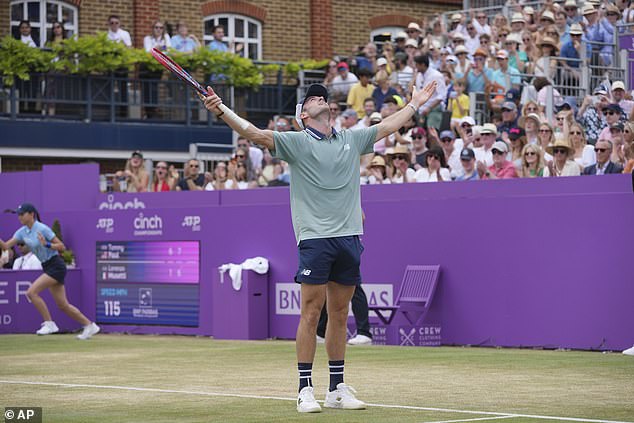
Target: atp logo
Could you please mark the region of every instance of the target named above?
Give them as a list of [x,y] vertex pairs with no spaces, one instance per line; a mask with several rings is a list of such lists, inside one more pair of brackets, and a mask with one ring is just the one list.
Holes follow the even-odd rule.
[[308,269],[303,269],[301,273],[302,275],[306,276],[310,276],[310,275],[312,272],[312,270]]
[[96,227],[97,229],[101,229],[105,231],[105,233],[112,233],[114,230],[114,219],[112,218],[99,218],[97,222]]
[[193,232],[196,232],[201,230],[201,217],[199,216],[185,216],[182,223],[182,226],[191,228]]

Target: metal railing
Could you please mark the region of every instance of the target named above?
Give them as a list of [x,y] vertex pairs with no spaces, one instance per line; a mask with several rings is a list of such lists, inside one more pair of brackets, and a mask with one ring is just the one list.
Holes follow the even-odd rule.
[[[144,122],[210,126],[218,123],[215,117],[206,110],[194,92],[179,80],[163,77],[159,74],[151,77],[129,78],[127,74],[95,75],[82,76],[51,73],[32,73],[29,80],[16,79],[12,86],[0,86],[0,117],[73,120],[89,122]],[[256,89],[235,88],[229,85],[214,83],[214,89],[228,105],[239,113],[249,115],[291,114],[294,110],[296,91],[296,85],[285,85],[279,76],[276,84],[260,86]]]

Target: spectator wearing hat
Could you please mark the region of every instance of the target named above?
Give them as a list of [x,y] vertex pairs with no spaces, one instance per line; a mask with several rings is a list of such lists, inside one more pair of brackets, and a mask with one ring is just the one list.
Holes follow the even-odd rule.
[[[605,16],[600,22],[605,32],[608,36],[610,40],[610,43],[613,43],[614,38],[617,31],[616,25],[622,16],[620,9],[616,5],[612,3],[607,3],[605,7]],[[612,46],[603,46],[601,50],[601,56],[611,61],[612,61]]]
[[526,21],[523,14],[521,12],[517,12],[512,14],[511,21],[511,34],[515,34],[520,35],[523,30],[525,29]]
[[406,41],[408,37],[406,32],[402,31],[400,31],[395,35],[393,48],[394,50],[394,54],[403,53],[405,53],[405,41]]
[[579,24],[583,18],[578,12],[577,0],[566,0],[563,7],[564,12],[566,15],[566,20],[568,25]]
[[543,173],[545,168],[545,163],[543,151],[537,144],[526,144],[522,150],[521,165],[518,170],[518,176],[524,178],[528,178],[543,177]]
[[501,105],[502,119],[502,123],[497,127],[497,131],[499,135],[503,137],[503,134],[508,134],[511,128],[518,126],[518,118],[517,107],[515,103],[511,101],[506,101]]
[[387,97],[398,95],[398,92],[394,88],[390,86],[388,77],[387,73],[383,71],[378,71],[375,77],[376,87],[373,91],[370,97],[374,99],[376,106],[376,110],[381,110],[385,99]]
[[441,145],[450,175],[451,179],[454,179],[463,172],[462,166],[460,162],[460,152],[463,144],[461,139],[460,141],[460,145],[456,147],[456,141],[454,132],[450,130],[443,130],[440,134]]
[[358,77],[349,71],[349,65],[345,62],[339,62],[337,65],[337,75],[333,78],[332,83],[329,89],[333,98],[338,101],[345,101],[352,86],[358,82]]
[[510,66],[509,61],[509,53],[505,50],[501,50],[497,52],[496,57],[498,68],[492,75],[491,81],[503,87],[504,93],[513,88],[518,89],[520,88],[521,80],[520,73],[517,68]]
[[463,148],[459,155],[462,169],[462,173],[456,177],[455,181],[479,180],[479,175],[475,166],[475,155],[474,151],[470,148]]
[[510,159],[513,163],[517,170],[521,167],[521,163],[523,147],[527,144],[526,134],[523,128],[517,127],[511,127],[508,133],[508,138],[510,142]]
[[348,108],[341,113],[341,126],[342,130],[351,129],[358,129],[364,127],[364,125],[358,126],[359,122],[357,111],[351,108]]
[[593,146],[599,138],[600,133],[607,125],[606,118],[602,112],[603,108],[610,104],[607,91],[601,87],[597,87],[594,91],[592,96],[586,96],[578,112],[578,116],[582,125],[585,130],[587,142]]
[[569,128],[568,137],[574,150],[573,159],[579,165],[581,170],[591,165],[596,163],[596,155],[593,146],[587,144],[586,139],[585,132],[582,126],[578,123],[574,121]]
[[564,85],[569,86],[575,86],[578,84],[580,76],[580,68],[581,62],[579,61],[581,52],[581,42],[583,34],[583,29],[577,22],[571,25],[569,32],[570,40],[562,45],[560,56],[565,58],[576,59],[560,61],[564,69],[563,78]]
[[613,151],[613,142],[602,138],[601,137],[594,147],[595,153],[596,151],[597,160],[596,164],[586,167],[583,171],[583,175],[598,175],[623,173],[623,167],[620,165],[611,161],[610,158]]
[[416,88],[420,90],[426,85],[434,81],[436,82],[436,90],[433,96],[424,104],[418,110],[421,117],[426,117],[426,125],[439,129],[442,119],[442,103],[446,96],[446,87],[443,75],[436,70],[429,67],[430,59],[428,55],[420,55],[415,57],[415,62],[417,73],[415,79]]
[[539,115],[535,113],[529,113],[528,115],[520,117],[518,121],[520,127],[524,129],[527,139],[527,143],[531,144],[535,144],[539,142],[539,126],[541,122],[541,119]]
[[545,77],[552,80],[557,70],[557,60],[551,58],[557,56],[558,49],[556,41],[552,38],[546,35],[538,44],[540,51],[539,57],[535,63],[534,74],[539,77]]
[[443,149],[437,146],[432,146],[427,152],[425,156],[426,162],[426,166],[419,169],[415,172],[415,181],[423,183],[434,182],[451,181],[451,177],[445,157]]
[[419,24],[415,22],[410,22],[407,27],[405,31],[409,39],[411,39],[415,41],[416,42],[416,46],[420,45],[420,44],[422,40],[422,32],[421,28]]
[[413,148],[412,152],[414,156],[414,161],[413,165],[415,170],[425,166],[426,164],[425,154],[427,150],[427,134],[425,129],[421,127],[415,127],[411,130],[412,148]]
[[515,167],[511,161],[507,160],[507,156],[509,152],[507,144],[502,141],[496,141],[491,148],[493,160],[493,164],[487,167],[483,162],[478,162],[477,167],[478,172],[481,179],[502,179],[517,178],[517,173]]
[[625,126],[623,122],[619,121],[620,122],[615,123],[610,126],[610,130],[612,145],[612,153],[610,159],[613,162],[622,166],[624,166],[626,162],[624,152],[625,148],[624,133]]
[[469,93],[475,92],[476,93],[480,93],[484,92],[485,87],[490,81],[493,75],[493,71],[489,68],[485,68],[485,62],[488,56],[488,55],[483,49],[479,48],[474,54],[474,65],[468,69],[464,78],[466,85],[466,92]]
[[415,67],[414,57],[420,54],[419,45],[416,40],[410,38],[406,40],[405,45],[407,57],[407,63],[413,70]]
[[547,165],[544,171],[544,177],[553,177],[578,176],[581,174],[579,166],[574,161],[574,151],[568,140],[562,139],[557,139],[555,142],[547,146],[546,150],[553,158],[553,160],[547,160]]
[[481,142],[481,146],[474,148],[475,157],[477,162],[481,162],[487,167],[493,164],[492,147],[496,140],[497,136],[497,128],[494,124],[490,123],[486,123],[480,128],[479,133]]
[[539,23],[540,29],[543,31],[546,27],[550,25],[555,24],[555,18],[554,13],[550,10],[546,9],[548,10],[543,11],[540,18]]
[[457,62],[454,66],[453,70],[455,79],[462,79],[470,67],[470,63],[468,60],[469,52],[465,46],[459,46],[453,51],[457,59]]
[[380,155],[375,155],[372,159],[368,167],[367,172],[367,177],[362,177],[361,184],[390,184],[391,182],[388,176],[387,176],[385,159]]
[[[611,47],[610,45],[613,41],[611,35],[606,32],[605,27],[601,22],[597,11],[592,4],[586,2],[583,7],[582,12],[587,24],[585,24],[585,33],[583,39],[587,45],[587,56],[590,60],[592,64],[597,65],[610,66],[612,60],[610,52]],[[601,46],[604,42],[608,45]]]
[[391,183],[407,183],[416,182],[414,169],[410,168],[411,160],[411,153],[407,146],[399,144],[394,147],[388,155],[393,168],[393,173],[391,179]]
[[363,68],[357,72],[359,80],[354,84],[353,84],[348,93],[346,102],[348,106],[356,111],[358,115],[363,116],[364,114],[364,100],[373,96],[375,86],[369,82],[373,74],[370,70]]
[[612,126],[622,120],[622,115],[623,111],[619,105],[615,103],[607,103],[601,110],[605,119],[606,124],[603,128],[599,134],[598,139],[606,139],[614,142],[611,131]]
[[634,102],[630,99],[626,99],[626,92],[625,85],[623,81],[615,81],[612,85],[611,89],[612,91],[612,96],[614,103],[618,104],[624,112],[628,119],[632,114],[633,109],[634,111]]
[[113,190],[120,192],[146,192],[149,184],[149,174],[145,168],[144,164],[143,155],[140,151],[134,151],[131,156],[126,162],[125,169],[116,172],[113,182]]
[[475,125],[475,120],[470,116],[465,116],[460,122],[460,123],[456,130],[458,134],[458,138],[456,140],[456,145],[460,142],[462,146],[459,150],[463,147],[469,146],[473,141],[473,128]]
[[525,70],[525,66],[528,59],[526,52],[520,49],[522,42],[521,33],[511,33],[506,39],[504,47],[507,51],[509,55],[509,66],[517,69],[522,74]]

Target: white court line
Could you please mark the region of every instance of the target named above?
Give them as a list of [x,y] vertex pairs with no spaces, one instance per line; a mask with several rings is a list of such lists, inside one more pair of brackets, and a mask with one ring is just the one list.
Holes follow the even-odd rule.
[[[39,382],[8,380],[0,380],[0,384],[12,384],[63,387],[70,388],[79,388],[102,389],[147,392],[184,394],[206,396],[211,396],[254,399],[264,399],[290,401],[296,402],[296,398],[267,396],[244,394],[218,393],[214,392],[179,390],[109,385],[72,384],[68,383]],[[426,411],[432,411],[463,414],[474,414],[507,417],[520,417],[544,420],[550,420],[569,421],[591,423],[634,423],[634,422],[622,421],[577,418],[522,414],[481,411],[464,410],[428,407],[396,405],[367,403],[368,406],[376,407]]]
[[500,419],[517,418],[517,416],[513,415],[509,415],[507,416],[492,417],[476,418],[472,419],[450,420],[439,421],[429,422],[424,422],[427,423],[456,423],[463,422],[482,421],[495,420]]

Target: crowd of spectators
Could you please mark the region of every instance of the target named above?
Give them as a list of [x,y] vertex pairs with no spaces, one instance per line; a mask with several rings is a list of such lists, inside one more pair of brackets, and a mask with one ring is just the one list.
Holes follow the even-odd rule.
[[[351,56],[333,58],[328,65],[323,83],[328,87],[332,124],[337,131],[366,127],[380,122],[406,105],[412,89],[436,80],[438,87],[436,94],[407,125],[375,144],[375,153],[361,157],[361,183],[368,184],[453,181],[526,177],[552,177],[630,172],[634,166],[634,103],[631,92],[623,81],[604,81],[589,95],[579,98],[560,93],[551,86],[555,77],[578,82],[581,65],[610,66],[613,60],[609,46],[619,23],[631,23],[634,19],[634,10],[621,0],[616,3],[587,1],[580,5],[573,0],[558,3],[548,0],[539,9],[513,2],[508,3],[509,17],[499,13],[492,20],[482,11],[452,15],[448,26],[440,16],[409,24],[407,30],[380,44],[369,43],[355,50]],[[156,167],[154,180],[163,181],[160,190],[206,190],[239,189],[288,184],[291,177],[286,164],[247,140],[240,138],[231,160],[209,163],[209,171],[202,173],[195,160],[186,164],[182,174],[162,162]],[[481,126],[470,115],[470,96],[474,92],[483,94],[490,114]],[[269,129],[279,131],[300,130],[293,118],[277,116],[269,121]],[[135,177],[133,157],[126,168],[127,186],[138,190],[149,186],[143,175]],[[547,115],[548,95],[555,106],[553,114]],[[586,56],[586,62],[571,60]],[[219,28],[217,41],[223,38]]]

